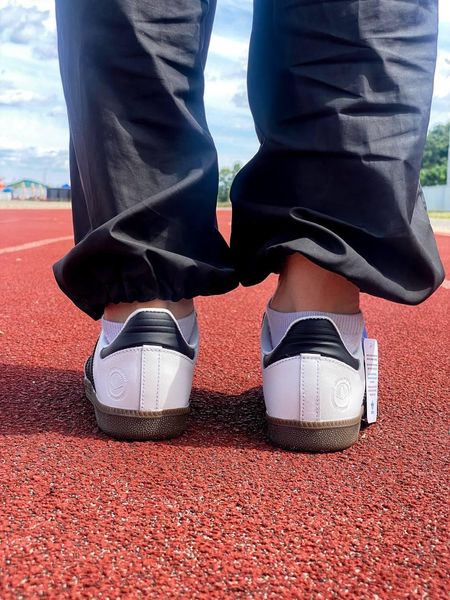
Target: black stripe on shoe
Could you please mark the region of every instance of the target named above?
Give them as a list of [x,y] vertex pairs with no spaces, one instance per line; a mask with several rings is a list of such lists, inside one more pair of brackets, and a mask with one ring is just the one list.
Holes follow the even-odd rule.
[[265,356],[263,362],[265,368],[278,361],[305,353],[312,354],[319,354],[323,356],[336,359],[346,364],[356,370],[359,369],[360,361],[352,356],[343,343],[337,330],[333,323],[329,320],[324,318],[312,318],[299,321],[293,325],[277,347],[272,352]]
[[92,354],[87,360],[85,364],[85,374],[86,378],[90,381],[95,390],[95,386],[93,372],[93,366],[95,349],[94,347],[94,351]]
[[188,344],[182,335],[173,318],[165,312],[149,311],[142,311],[130,319],[116,338],[110,345],[102,349],[100,353],[102,359],[114,353],[129,348],[140,347],[145,345],[154,346],[160,346],[167,349],[173,350],[193,360],[195,353],[195,349]]

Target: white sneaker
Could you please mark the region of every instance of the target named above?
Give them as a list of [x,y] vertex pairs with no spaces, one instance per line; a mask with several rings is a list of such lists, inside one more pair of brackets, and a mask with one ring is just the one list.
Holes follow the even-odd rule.
[[365,372],[362,340],[356,351],[350,353],[333,321],[326,317],[303,317],[292,323],[277,346],[272,347],[267,315],[264,315],[261,334],[261,353],[263,377],[263,387],[269,438],[276,444],[289,449],[305,451],[326,452],[345,449],[357,441],[363,412],[365,389]]
[[176,320],[170,311],[162,308],[137,310],[130,315],[116,339],[108,345],[102,332],[92,355],[85,364],[85,393],[94,406],[98,426],[106,433],[117,438],[135,440],[154,440],[170,438],[182,434],[186,426],[194,367],[198,353],[199,335],[196,321],[190,340],[185,340]]

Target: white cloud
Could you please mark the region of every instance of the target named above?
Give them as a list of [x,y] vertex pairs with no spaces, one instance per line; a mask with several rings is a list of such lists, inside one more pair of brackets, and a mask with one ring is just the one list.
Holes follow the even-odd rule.
[[8,127],[3,127],[0,131],[0,148],[5,147],[25,148],[30,146],[42,149],[44,151],[59,149],[64,150],[67,154],[68,142],[68,136],[67,125],[62,125],[56,118],[44,118],[49,109],[45,107],[35,111],[26,111],[26,118],[24,118],[25,109],[14,107],[2,107],[2,122],[7,123]]
[[[241,130],[245,127],[251,137],[252,147],[256,141],[253,124],[247,103],[246,78],[248,51],[248,37],[245,41],[213,33],[211,40],[208,59],[205,71],[205,102],[209,123],[212,130],[216,130],[216,118],[220,126],[224,118],[229,125],[230,130]],[[224,140],[223,133],[218,141],[219,158],[223,161],[220,140]]]
[[17,44],[26,44],[30,43],[46,34],[47,30],[44,23],[49,17],[49,12],[40,10],[36,8],[25,8],[16,4],[0,8],[1,32],[1,37],[3,41],[10,41]]
[[[49,3],[45,2],[40,3],[41,8],[35,4],[27,6],[22,2],[15,1],[0,6],[0,21],[1,25],[0,34],[0,41],[4,44],[8,44],[19,47],[23,46],[27,48],[35,58],[47,60],[52,59],[57,59],[56,34],[56,27],[54,19],[54,10],[50,10]],[[51,5],[53,9],[53,3]]]
[[449,114],[450,112],[450,51],[441,51],[438,56],[436,68],[436,72],[434,90],[434,96],[437,98],[442,98],[449,97]]
[[450,3],[446,0],[440,0],[439,3],[439,19],[440,23],[450,23]]
[[[2,171],[0,175],[8,179],[34,173],[38,179],[41,168],[48,170],[59,182],[68,180],[68,132],[56,48],[56,30],[54,16],[54,2],[50,0],[0,0],[1,43],[2,65],[0,72],[0,105],[2,125],[0,132],[0,146]],[[52,160],[56,155],[59,160]]]
[[12,89],[7,89],[0,92],[0,105],[8,105],[19,106],[30,103],[35,102],[39,103],[47,100],[45,97],[28,90]]
[[236,11],[244,9],[244,10],[248,10],[252,8],[253,0],[219,0],[220,2],[220,6],[229,8]]
[[248,50],[248,41],[243,41],[219,35],[213,33],[210,40],[209,52],[216,55],[231,61],[237,61],[242,62],[246,61]]
[[44,183],[52,185],[61,185],[68,182],[68,156],[66,151],[61,149],[45,150],[35,147],[28,147],[0,146],[0,162],[3,167],[2,175],[4,176],[6,183],[25,178],[35,179]]
[[[251,121],[247,105],[243,100],[246,95],[246,69],[244,60],[230,60],[229,63],[224,65],[214,59],[214,55],[210,54],[205,72],[205,103],[207,111],[214,109],[221,111],[224,115],[227,113],[227,122],[234,124],[233,113],[235,117],[239,116],[240,109],[244,108],[246,118]],[[224,38],[221,43],[226,44]]]
[[440,0],[439,5],[439,29],[438,50],[433,95],[433,100],[431,109],[430,126],[439,123],[447,122],[450,118],[450,2],[447,0]]
[[58,149],[49,150],[45,150],[41,148],[31,147],[5,147],[0,149],[0,158],[3,163],[16,165],[20,165],[25,158],[33,161],[35,167],[44,168],[53,167],[57,169],[68,169],[68,158],[66,152]]

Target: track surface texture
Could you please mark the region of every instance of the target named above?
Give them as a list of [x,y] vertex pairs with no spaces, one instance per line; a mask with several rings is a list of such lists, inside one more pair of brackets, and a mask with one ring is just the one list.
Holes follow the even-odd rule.
[[[1,254],[0,386],[0,599],[19,598],[377,598],[445,598],[448,591],[447,408],[449,399],[450,291],[448,282],[420,307],[408,307],[365,296],[362,300],[370,335],[379,339],[381,356],[380,415],[378,423],[362,431],[358,444],[346,451],[330,455],[312,455],[287,452],[268,445],[265,434],[258,342],[261,314],[275,284],[275,275],[256,287],[238,289],[224,296],[200,298],[197,303],[202,337],[201,354],[196,372],[188,430],[181,438],[163,443],[116,442],[98,431],[90,403],[83,397],[82,366],[96,339],[99,325],[77,311],[58,290],[49,267],[71,247],[68,239]],[[3,210],[0,214],[0,249],[36,241],[71,236],[71,222],[68,210]],[[450,267],[450,236],[437,236],[447,273]],[[220,229],[229,236],[230,211],[219,211]]]

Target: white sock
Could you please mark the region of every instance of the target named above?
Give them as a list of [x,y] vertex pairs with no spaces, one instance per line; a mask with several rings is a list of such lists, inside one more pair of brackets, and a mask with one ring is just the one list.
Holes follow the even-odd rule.
[[340,314],[317,311],[281,312],[274,310],[268,304],[266,311],[273,348],[277,345],[285,334],[288,328],[293,322],[302,317],[321,316],[328,317],[334,322],[338,329],[348,350],[353,353],[358,347],[361,342],[364,328],[364,319],[361,312],[354,314]]
[[[102,318],[101,322],[102,326],[102,330],[106,339],[108,345],[112,343],[119,334],[125,323],[110,321]],[[186,341],[189,342],[193,331],[196,320],[196,315],[195,310],[187,316],[176,320]]]
[[185,317],[177,320],[178,324],[180,328],[184,338],[189,343],[191,337],[193,332],[196,321],[196,314],[195,310]]
[[124,323],[120,322],[109,321],[102,317],[101,323],[104,336],[108,345],[112,343],[121,331],[123,327]]

